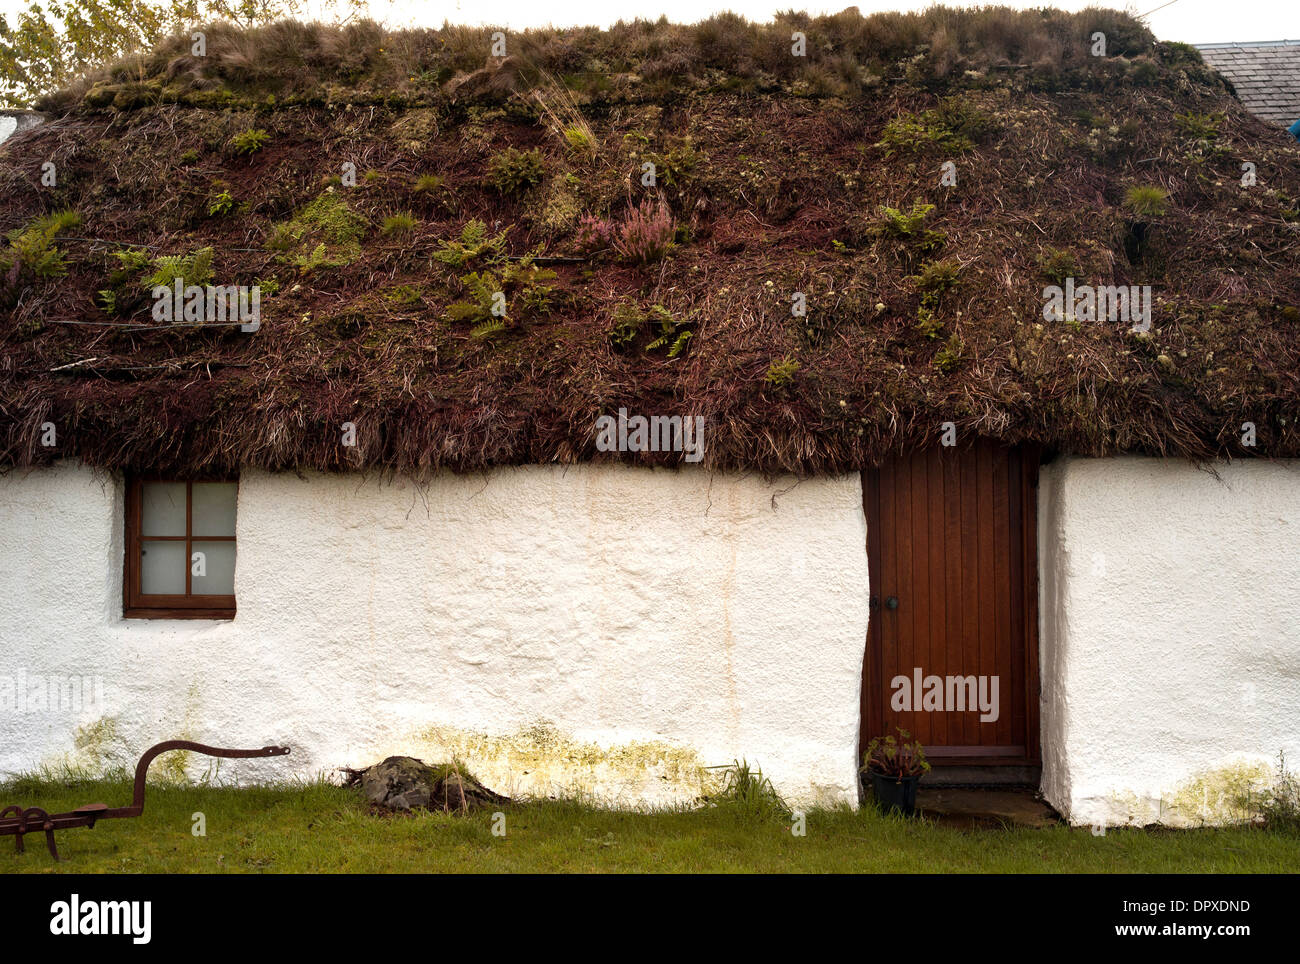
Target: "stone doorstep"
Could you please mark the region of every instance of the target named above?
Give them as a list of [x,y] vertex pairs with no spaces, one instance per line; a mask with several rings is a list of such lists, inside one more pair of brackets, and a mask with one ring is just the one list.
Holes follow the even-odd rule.
[[917,792],[917,808],[924,817],[934,819],[938,824],[966,829],[995,829],[1002,826],[1007,826],[1039,829],[1053,826],[1061,822],[1059,814],[1029,787],[1007,788],[984,788],[926,787],[923,781]]

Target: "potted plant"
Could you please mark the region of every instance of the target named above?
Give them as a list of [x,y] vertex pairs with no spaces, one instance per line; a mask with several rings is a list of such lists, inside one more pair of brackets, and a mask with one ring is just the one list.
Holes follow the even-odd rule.
[[917,784],[922,775],[931,769],[925,757],[922,745],[911,738],[908,731],[896,727],[898,736],[875,737],[870,741],[864,754],[864,761],[861,771],[864,787],[868,778],[878,807],[884,812],[897,812],[907,816],[914,815]]

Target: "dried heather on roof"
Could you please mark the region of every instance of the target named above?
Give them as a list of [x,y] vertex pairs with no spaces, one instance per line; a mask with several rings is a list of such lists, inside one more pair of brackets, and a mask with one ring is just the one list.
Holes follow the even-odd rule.
[[[0,254],[0,463],[25,465],[74,456],[104,467],[173,472],[378,466],[414,471],[615,458],[595,450],[596,418],[611,413],[706,415],[705,465],[805,473],[853,471],[892,452],[934,442],[946,421],[964,432],[1084,454],[1135,452],[1188,456],[1300,457],[1300,148],[1246,113],[1189,47],[1156,43],[1137,22],[1114,12],[936,11],[920,15],[802,17],[760,27],[726,16],[692,27],[645,23],[507,37],[507,58],[490,58],[491,32],[459,28],[387,34],[368,24],[341,30],[288,23],[248,33],[212,28],[203,60],[180,41],[49,100],[57,118],[0,146],[1,229],[14,234]],[[197,284],[262,286],[261,328],[155,327],[149,285],[180,277]],[[1043,289],[1070,276],[1079,284],[1152,286],[1151,327],[1043,316]],[[57,187],[40,187],[43,162],[55,162]],[[793,31],[806,34],[806,58],[790,56]],[[1094,32],[1107,34],[1107,56],[1090,55]],[[342,423],[356,424],[356,447],[342,445]],[[1242,446],[1243,422],[1254,423],[1256,446]],[[1242,187],[1242,163],[1254,164],[1256,184]],[[668,464],[677,454],[621,456]],[[49,421],[58,444],[41,444]]]

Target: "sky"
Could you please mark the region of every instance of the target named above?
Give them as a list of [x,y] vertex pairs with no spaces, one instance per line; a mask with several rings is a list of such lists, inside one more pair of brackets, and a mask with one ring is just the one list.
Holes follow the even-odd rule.
[[[540,3],[535,0],[370,0],[369,16],[389,26],[437,26],[445,20],[470,24],[491,24],[513,29],[550,24],[566,26],[591,24],[605,26],[620,19],[657,19],[661,14],[676,22],[694,22],[727,9],[753,20],[766,22],[776,10],[803,9],[811,13],[834,13],[849,3],[801,3],[797,0],[606,0],[566,0],[562,3]],[[1147,22],[1159,39],[1196,43],[1300,39],[1300,0],[1158,0],[1112,0],[1002,0],[1009,7],[1053,6],[1073,10],[1092,5],[1126,7],[1139,15],[1150,13]],[[857,0],[862,13],[886,10],[917,10],[931,5],[928,0]],[[0,0],[0,13],[12,15],[27,6],[26,0]],[[949,1],[949,7],[980,6],[985,2]],[[329,0],[306,0],[311,9],[319,9]]]

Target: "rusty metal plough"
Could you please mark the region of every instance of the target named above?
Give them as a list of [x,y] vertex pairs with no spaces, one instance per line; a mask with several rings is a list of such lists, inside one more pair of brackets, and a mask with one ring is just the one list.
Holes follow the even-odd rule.
[[154,759],[163,753],[175,750],[186,750],[220,758],[253,758],[283,756],[291,752],[287,746],[269,746],[257,749],[235,749],[219,748],[184,740],[170,740],[153,746],[142,755],[135,769],[133,799],[131,806],[111,808],[101,803],[88,804],[67,812],[50,814],[38,807],[23,808],[15,805],[0,810],[0,836],[15,835],[15,852],[24,852],[24,834],[43,832],[50,853],[55,860],[59,859],[54,836],[54,831],[84,826],[92,829],[100,819],[139,817],[143,814],[147,771]]

